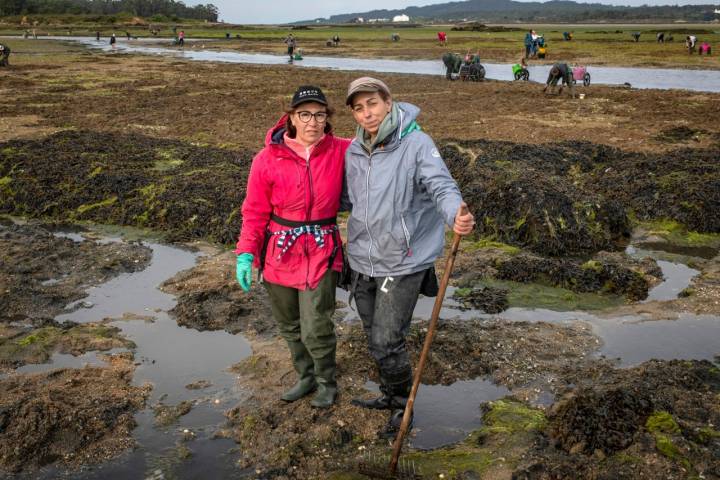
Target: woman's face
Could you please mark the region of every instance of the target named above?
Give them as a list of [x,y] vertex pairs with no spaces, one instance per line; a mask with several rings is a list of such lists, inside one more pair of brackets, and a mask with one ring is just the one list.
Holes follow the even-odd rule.
[[296,108],[291,114],[291,121],[296,130],[296,140],[306,146],[313,144],[322,138],[327,120],[327,110],[325,106],[316,102],[307,102],[299,105]]
[[385,116],[391,111],[392,103],[392,99],[383,100],[378,92],[362,92],[354,95],[351,106],[354,119],[362,128],[372,136],[376,135]]

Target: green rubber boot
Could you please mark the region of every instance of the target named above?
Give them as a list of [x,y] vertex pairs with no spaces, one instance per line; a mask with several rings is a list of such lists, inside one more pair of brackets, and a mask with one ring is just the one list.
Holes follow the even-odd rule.
[[310,403],[312,407],[319,408],[329,408],[334,404],[337,393],[337,385],[335,375],[336,370],[335,353],[334,348],[331,353],[319,359],[315,359],[314,363],[315,377],[317,384],[317,392]]
[[295,370],[298,374],[299,378],[296,384],[280,396],[282,400],[288,402],[294,402],[313,392],[318,387],[314,373],[314,362],[302,341],[287,341],[288,345]]

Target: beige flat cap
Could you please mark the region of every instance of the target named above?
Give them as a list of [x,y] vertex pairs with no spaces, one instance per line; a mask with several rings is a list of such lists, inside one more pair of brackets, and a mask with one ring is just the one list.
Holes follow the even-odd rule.
[[350,105],[353,97],[356,93],[365,92],[377,92],[384,91],[388,96],[392,96],[388,87],[382,80],[371,77],[361,77],[351,82],[348,88],[346,99],[346,105]]

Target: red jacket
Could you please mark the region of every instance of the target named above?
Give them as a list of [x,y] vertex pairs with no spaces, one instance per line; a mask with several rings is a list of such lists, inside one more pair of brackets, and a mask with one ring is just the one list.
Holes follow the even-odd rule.
[[[260,255],[267,228],[272,232],[290,229],[269,219],[272,213],[284,219],[296,221],[320,220],[336,216],[339,207],[343,181],[345,152],[350,143],[349,139],[336,138],[329,132],[314,148],[307,162],[284,144],[282,137],[285,129],[286,115],[266,134],[265,147],[253,158],[245,199],[242,206],[243,223],[235,253],[250,253],[254,255],[254,267],[260,267]],[[267,247],[263,276],[269,282],[303,290],[316,288],[327,270],[334,245],[332,234],[340,242],[339,232],[324,235],[324,246],[319,246],[312,234],[302,234],[289,249],[281,255],[282,248],[277,246],[277,236],[271,237]],[[342,258],[338,250],[333,265],[333,270],[342,271]]]

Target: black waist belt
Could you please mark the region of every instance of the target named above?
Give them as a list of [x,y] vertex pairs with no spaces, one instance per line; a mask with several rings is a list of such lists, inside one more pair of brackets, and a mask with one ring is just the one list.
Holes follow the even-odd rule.
[[[337,224],[337,218],[335,217],[317,220],[299,221],[289,220],[278,216],[273,213],[270,217],[271,220],[283,226],[291,228],[296,228],[306,226],[328,226]],[[264,241],[260,253],[260,267],[258,270],[258,280],[260,279],[265,265],[268,245],[272,236],[272,232],[266,228]],[[332,267],[338,251],[342,252],[342,246],[338,239],[337,226],[332,236],[333,244],[333,249],[328,262],[328,268]]]
[[337,218],[335,217],[317,220],[297,221],[285,219],[274,214],[271,214],[270,219],[275,222],[281,225],[293,228],[301,227],[306,225],[313,226],[313,225],[324,226],[333,225],[337,223]]

